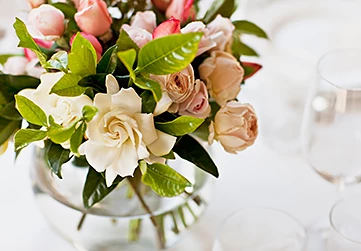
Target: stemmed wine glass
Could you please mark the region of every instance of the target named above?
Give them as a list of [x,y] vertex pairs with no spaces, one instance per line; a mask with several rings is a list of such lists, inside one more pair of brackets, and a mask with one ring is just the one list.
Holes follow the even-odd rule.
[[[308,163],[315,171],[325,179],[337,185],[341,192],[345,186],[361,182],[361,49],[342,49],[330,52],[321,58],[318,63],[317,70],[317,82],[312,88],[305,109],[301,135],[303,152]],[[325,230],[321,228],[316,230],[320,232]]]

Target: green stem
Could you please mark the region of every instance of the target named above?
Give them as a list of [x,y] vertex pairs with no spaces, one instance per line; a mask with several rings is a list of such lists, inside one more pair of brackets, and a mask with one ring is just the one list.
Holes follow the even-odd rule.
[[130,241],[135,242],[139,240],[139,238],[141,227],[141,223],[142,219],[133,219],[135,220],[130,220],[129,231],[129,235],[128,237]]
[[88,214],[84,213],[83,214],[78,224],[77,229],[79,231],[80,231],[83,225],[85,219],[87,215]]

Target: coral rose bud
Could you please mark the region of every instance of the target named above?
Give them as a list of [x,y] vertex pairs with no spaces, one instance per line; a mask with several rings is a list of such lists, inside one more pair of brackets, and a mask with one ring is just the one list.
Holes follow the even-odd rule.
[[179,20],[174,18],[175,17],[171,17],[169,20],[165,21],[162,23],[156,28],[155,29],[152,36],[153,36],[153,39],[173,34],[181,33],[180,25],[180,21]]
[[194,4],[194,0],[173,0],[166,10],[166,17],[169,18],[173,16],[175,18],[181,21],[181,23],[184,23],[189,20],[195,20],[196,16],[195,8],[193,4]]

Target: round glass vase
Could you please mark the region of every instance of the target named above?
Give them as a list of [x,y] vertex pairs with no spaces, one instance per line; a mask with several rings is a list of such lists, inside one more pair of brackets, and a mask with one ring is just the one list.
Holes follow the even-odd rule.
[[169,165],[183,175],[194,185],[192,190],[179,196],[171,198],[161,197],[144,185],[140,184],[139,190],[142,191],[144,201],[152,213],[152,217],[144,208],[128,182],[124,180],[108,196],[88,210],[83,207],[82,192],[88,170],[88,167],[77,167],[71,160],[62,166],[62,180],[53,174],[45,161],[43,149],[35,148],[35,160],[31,169],[31,176],[36,203],[49,223],[60,235],[71,243],[79,251],[100,251],[124,250],[129,251],[160,250],[172,247],[180,238],[197,220],[205,210],[212,194],[212,182],[210,176],[190,163],[180,159],[170,161]]

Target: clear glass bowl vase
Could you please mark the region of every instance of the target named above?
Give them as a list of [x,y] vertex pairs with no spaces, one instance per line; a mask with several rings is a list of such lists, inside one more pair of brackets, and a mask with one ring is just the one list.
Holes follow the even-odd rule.
[[82,199],[82,191],[88,169],[73,165],[71,161],[64,165],[62,169],[62,180],[53,175],[44,158],[44,150],[37,148],[35,152],[35,160],[31,170],[31,174],[36,203],[49,223],[57,233],[67,240],[77,249],[81,251],[108,251],[115,250],[136,251],[165,249],[173,246],[180,238],[197,220],[205,210],[212,194],[212,181],[208,174],[200,170],[188,162],[181,160],[176,160],[169,164],[194,184],[193,190],[178,197],[170,198],[160,197],[147,187],[141,187],[144,193],[144,200],[149,207],[157,224],[156,228],[149,215],[142,207],[138,197],[133,194],[131,189],[127,182],[123,182],[102,201],[96,204],[89,210],[84,209]]

